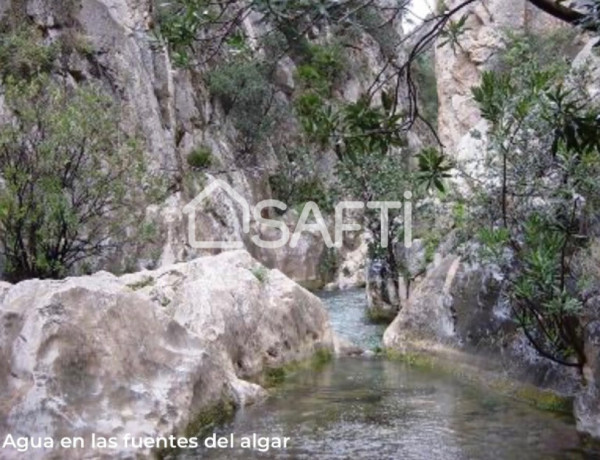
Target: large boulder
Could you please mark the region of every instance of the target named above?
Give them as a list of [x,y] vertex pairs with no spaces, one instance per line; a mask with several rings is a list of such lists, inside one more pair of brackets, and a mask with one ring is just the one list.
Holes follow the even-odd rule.
[[[241,379],[256,376],[267,368],[305,359],[320,350],[333,351],[334,341],[327,314],[318,299],[277,271],[264,268],[243,251],[234,251],[156,270],[118,277],[104,272],[91,276],[55,281],[30,280],[16,285],[1,284],[0,289],[0,438],[3,442],[8,434],[14,437],[84,437],[86,449],[58,450],[30,450],[25,454],[9,449],[2,450],[2,458],[95,458],[101,455],[111,457],[150,453],[124,448],[123,436],[152,437],[180,434],[200,416],[220,404],[241,406],[260,399],[264,394],[262,387]],[[92,434],[119,439],[118,448],[95,452],[90,443]]]
[[410,296],[407,303],[384,334],[384,343],[386,347],[404,351],[411,347],[416,341],[425,340],[445,342],[455,336],[453,314],[450,303],[450,290],[458,267],[459,259],[455,257],[447,257],[439,266],[432,269]]

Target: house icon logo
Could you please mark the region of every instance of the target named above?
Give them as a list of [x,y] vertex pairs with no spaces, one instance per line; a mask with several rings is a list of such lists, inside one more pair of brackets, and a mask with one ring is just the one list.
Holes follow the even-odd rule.
[[209,200],[213,195],[219,199],[218,194],[225,194],[230,197],[233,201],[239,204],[242,211],[242,231],[247,235],[250,230],[250,207],[246,199],[242,196],[225,181],[213,178],[212,181],[191,201],[183,208],[183,214],[188,217],[188,242],[191,247],[197,249],[243,249],[245,244],[241,241],[197,241],[196,213],[203,202]]

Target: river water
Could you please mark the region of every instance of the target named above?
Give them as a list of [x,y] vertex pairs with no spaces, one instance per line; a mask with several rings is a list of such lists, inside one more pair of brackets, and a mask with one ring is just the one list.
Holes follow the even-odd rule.
[[[466,384],[447,375],[413,368],[409,365],[380,358],[341,358],[333,361],[318,371],[303,370],[289,377],[265,403],[245,408],[237,412],[233,420],[216,430],[218,436],[227,436],[233,433],[236,444],[244,437],[290,437],[287,450],[272,448],[265,452],[241,448],[227,449],[204,449],[188,454],[188,458],[231,459],[417,459],[421,460],[504,459],[590,459],[599,457],[582,449],[572,418],[538,410],[526,404]],[[381,326],[369,325],[364,316],[364,291],[354,290],[320,295],[328,306],[334,330],[366,349],[379,346],[383,330]]]

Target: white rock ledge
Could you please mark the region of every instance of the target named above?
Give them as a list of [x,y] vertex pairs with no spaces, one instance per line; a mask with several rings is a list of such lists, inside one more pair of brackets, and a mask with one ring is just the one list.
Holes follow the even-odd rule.
[[121,438],[127,434],[136,437],[154,437],[180,433],[199,414],[225,399],[241,406],[259,400],[266,394],[262,388],[243,379],[255,376],[265,369],[308,358],[320,349],[333,350],[333,336],[327,314],[319,299],[277,271],[264,269],[246,251],[233,251],[155,270],[117,277],[105,272],[60,281],[32,280],[15,285],[1,284],[0,289],[0,443],[10,434],[15,437],[82,437],[87,441],[85,450],[30,450],[26,453],[2,449],[1,458],[108,458],[137,456],[150,453],[122,449],[94,451],[89,440],[92,435]]

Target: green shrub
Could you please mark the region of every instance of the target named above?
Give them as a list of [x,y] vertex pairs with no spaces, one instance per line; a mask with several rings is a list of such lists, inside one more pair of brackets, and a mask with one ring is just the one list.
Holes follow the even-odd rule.
[[242,142],[247,150],[251,149],[273,131],[278,106],[274,98],[274,90],[266,75],[265,69],[257,62],[238,57],[232,61],[220,65],[208,73],[208,87],[212,95],[220,100],[226,113],[231,119],[234,126],[240,133]]
[[279,367],[277,368],[268,368],[265,372],[264,378],[265,382],[265,386],[268,388],[280,385],[285,381],[287,373],[284,367]]
[[146,179],[142,150],[137,139],[124,133],[119,125],[118,109],[110,98],[96,86],[89,84],[70,89],[53,81],[45,74],[29,80],[10,80],[4,87],[6,105],[14,111],[17,122],[0,127],[0,174],[4,181],[0,196],[0,251],[9,278],[14,281],[30,278],[57,278],[66,275],[74,265],[92,257],[100,257],[131,240],[126,229],[133,228],[143,212],[134,190]]
[[0,76],[3,82],[10,78],[17,80],[22,79],[28,80],[41,73],[48,73],[53,69],[54,63],[58,55],[59,48],[55,45],[47,45],[43,44],[41,35],[35,27],[24,26],[19,29],[0,36]]
[[330,195],[322,181],[318,178],[299,179],[282,174],[278,174],[269,177],[269,182],[274,198],[284,201],[288,206],[303,205],[310,201],[315,202],[323,211],[332,210],[332,205]]
[[204,169],[210,167],[213,163],[213,157],[210,148],[202,146],[197,148],[191,152],[187,156],[187,162],[190,167],[197,169]]
[[323,253],[320,260],[319,265],[319,273],[322,280],[326,282],[330,282],[334,280],[335,275],[338,271],[340,262],[339,259],[339,254],[336,248],[327,248]]
[[189,66],[194,51],[193,47],[195,43],[199,31],[210,23],[210,17],[200,13],[208,8],[208,2],[204,0],[182,0],[168,1],[156,0],[155,11],[155,21],[157,25],[157,39],[161,42],[165,42],[169,47],[172,53],[174,65],[178,67],[185,67]]
[[263,284],[268,280],[269,272],[267,268],[263,266],[259,266],[252,269],[251,268],[251,272],[259,282],[259,283]]
[[333,88],[337,82],[339,82],[347,66],[346,58],[343,52],[341,45],[335,43],[326,45],[312,45],[308,46],[308,55],[303,63],[297,67],[297,76],[305,90],[311,90],[325,97],[329,97]]
[[500,73],[507,73],[515,67],[522,67],[524,62],[528,62],[532,65],[548,69],[553,66],[553,70],[566,71],[570,66],[568,56],[579,49],[573,44],[577,33],[576,29],[565,28],[542,34],[525,33],[521,32],[507,31],[504,37],[504,48],[498,53],[493,70]]
[[63,53],[68,54],[73,51],[74,51],[86,58],[90,58],[95,54],[95,50],[93,44],[87,36],[77,31],[70,31],[62,35],[58,43],[61,48]]
[[[491,258],[503,272],[514,317],[535,349],[543,356],[560,364],[581,369],[585,364],[585,314],[590,298],[580,287],[575,262],[585,251],[592,235],[586,220],[598,214],[600,191],[596,178],[600,173],[600,128],[597,122],[600,113],[585,85],[579,85],[572,73],[566,58],[560,59],[561,44],[549,37],[516,36],[508,36],[506,52],[501,56],[499,70],[483,72],[480,85],[471,91],[488,126],[487,174],[493,179],[476,184],[473,209],[477,209],[477,223],[484,227],[477,236],[483,247],[482,255]],[[581,77],[590,77],[589,70],[583,69]]]

